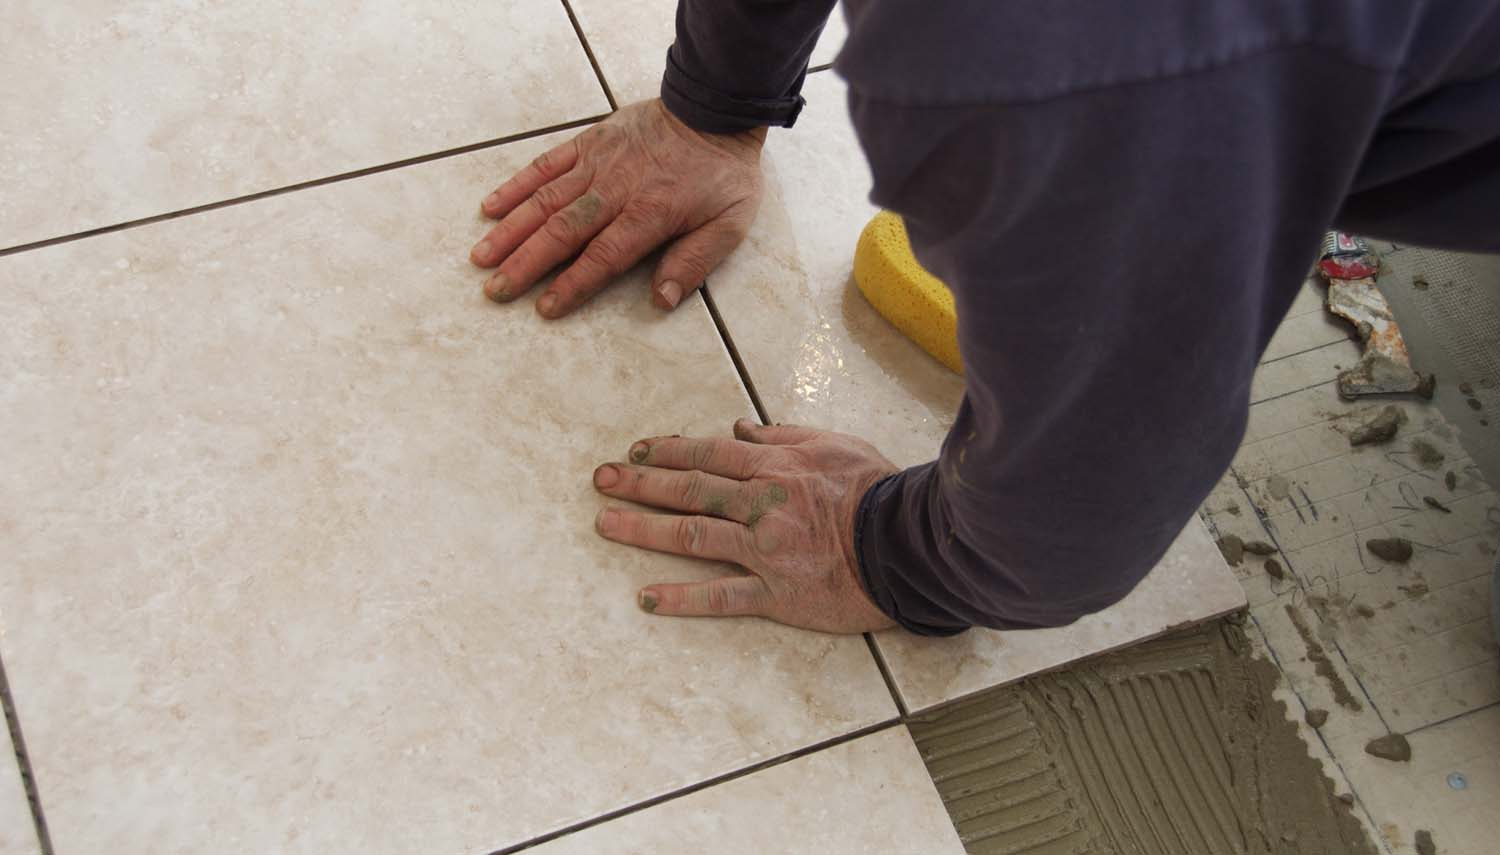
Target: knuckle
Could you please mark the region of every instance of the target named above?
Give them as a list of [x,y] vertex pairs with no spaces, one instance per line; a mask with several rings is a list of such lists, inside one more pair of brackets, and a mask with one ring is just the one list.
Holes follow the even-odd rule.
[[706,592],[706,600],[707,610],[714,613],[726,613],[734,609],[738,599],[731,588],[724,585],[711,585]]
[[704,525],[696,519],[689,518],[684,520],[677,526],[677,544],[684,554],[697,555],[701,552],[704,535]]
[[618,272],[623,266],[622,260],[625,254],[617,239],[600,235],[592,240],[580,258],[588,265],[602,269],[608,272]]
[[533,200],[545,211],[554,211],[564,205],[561,188],[555,183],[549,183],[537,189],[533,195]]
[[690,464],[693,469],[704,470],[710,466],[715,456],[717,445],[713,443],[706,442],[695,445],[690,453]]
[[672,219],[674,212],[674,204],[655,196],[643,196],[633,201],[630,211],[632,218],[646,224],[666,222]]
[[562,213],[554,215],[548,219],[544,227],[545,235],[558,243],[570,244],[576,242],[578,238],[578,228],[573,219]]
[[678,487],[678,497],[683,504],[688,507],[697,507],[705,499],[705,489],[703,476],[690,472],[686,477],[681,478]]

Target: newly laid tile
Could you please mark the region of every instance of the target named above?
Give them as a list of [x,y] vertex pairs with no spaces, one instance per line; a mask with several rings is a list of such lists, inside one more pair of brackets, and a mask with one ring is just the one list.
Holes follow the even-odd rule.
[[8,728],[0,717],[0,855],[37,855],[40,851],[29,807],[22,786],[20,775]]
[[96,0],[55,4],[24,0],[8,5],[0,38],[0,79],[8,82],[0,113],[0,248],[154,215],[557,124],[607,111],[607,103],[562,4],[556,0],[420,4],[391,0],[306,3],[285,0],[243,4],[190,1],[123,4]]
[[0,534],[3,652],[57,852],[488,852],[892,717],[895,708],[863,640],[806,633],[759,620],[699,621],[653,617],[636,608],[633,593],[647,581],[704,578],[726,570],[605,542],[591,528],[601,503],[589,480],[596,462],[620,458],[638,436],[723,433],[750,405],[700,300],[666,316],[648,305],[645,271],[633,272],[575,318],[546,324],[526,302],[502,307],[484,301],[466,253],[484,228],[475,200],[559,138],[549,137],[0,258]]
[[916,711],[1152,637],[1180,627],[1235,611],[1246,605],[1246,594],[1226,565],[1200,520],[1195,515],[1158,565],[1123,601],[1065,627],[1012,632],[972,629],[956,637],[942,639],[921,637],[898,631],[879,633],[876,639],[907,709]]
[[[768,186],[766,201],[746,243],[708,280],[729,332],[772,419],[847,431],[866,437],[898,464],[911,465],[934,458],[962,397],[963,381],[894,330],[863,298],[852,279],[853,254],[860,231],[875,211],[866,199],[871,179],[844,110],[842,84],[835,78],[819,75],[808,82],[810,106],[795,130],[773,133],[765,154]],[[1054,630],[1007,633],[974,630],[952,639],[921,639],[900,631],[876,636],[904,700],[913,711],[1002,683],[1242,607],[1246,597],[1196,517],[1153,573],[1126,600],[1073,626]]]
[[[569,0],[586,39],[617,102],[622,105],[658,96],[667,53],[675,38],[675,16],[678,0]],[[846,28],[842,10],[835,9],[817,42],[809,66],[818,67],[832,62],[844,41]],[[712,4],[698,4],[705,9]]]
[[571,834],[527,851],[542,855],[684,855],[711,852],[721,855],[759,855],[773,853],[817,855],[962,855],[964,849],[905,727],[897,726]]

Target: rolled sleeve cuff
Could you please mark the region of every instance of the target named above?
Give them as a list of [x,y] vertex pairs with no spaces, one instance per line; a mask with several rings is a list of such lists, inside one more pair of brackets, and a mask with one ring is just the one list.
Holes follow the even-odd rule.
[[798,76],[791,92],[781,97],[771,98],[743,97],[720,92],[688,75],[669,50],[661,88],[661,97],[666,107],[684,123],[701,132],[725,134],[741,132],[767,126],[792,127],[805,104],[800,92],[806,72]]
[[912,619],[903,614],[902,603],[918,603],[926,600],[907,580],[903,573],[932,572],[926,568],[896,568],[886,556],[883,540],[898,533],[897,519],[902,513],[902,483],[910,470],[888,476],[872,486],[862,497],[856,515],[853,535],[860,582],[866,593],[880,610],[908,631],[925,636],[952,636],[967,630],[970,625],[959,623],[934,624]]

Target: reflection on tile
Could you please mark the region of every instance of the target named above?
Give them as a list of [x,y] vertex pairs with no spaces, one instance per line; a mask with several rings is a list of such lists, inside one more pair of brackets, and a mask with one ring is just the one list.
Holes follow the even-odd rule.
[[558,839],[532,850],[538,855],[682,855],[711,852],[721,855],[761,855],[765,853],[816,853],[820,855],[961,855],[965,852],[905,727],[896,726]]
[[608,106],[562,5],[555,0],[469,1],[431,5],[379,0],[373,3],[272,1],[247,5],[199,2],[127,4],[87,0],[67,3],[26,3],[7,11],[4,36],[0,36],[0,80],[13,81],[0,104],[0,248],[7,247],[292,184],[599,114]]
[[[604,76],[618,103],[622,105],[658,96],[667,53],[675,38],[675,14],[678,0],[571,0],[571,5]],[[844,42],[846,29],[842,10],[835,9],[814,50],[809,64],[814,67],[831,63]]]
[[[848,431],[870,439],[899,465],[912,465],[934,458],[962,396],[962,381],[894,330],[868,305],[851,280],[853,254],[858,235],[874,211],[866,200],[870,176],[844,110],[842,84],[835,78],[819,76],[808,82],[810,106],[795,130],[773,134],[766,153],[768,188],[765,204],[746,244],[710,279],[710,287],[736,345],[772,419]],[[1055,630],[1009,633],[973,631],[949,640],[920,639],[903,633],[884,633],[877,638],[908,707],[919,709],[1241,607],[1246,598],[1196,517],[1160,565],[1126,601],[1070,627]]]
[[0,855],[36,855],[41,851],[33,827],[32,818],[22,785],[20,775],[8,729],[0,716]]
[[666,316],[649,306],[645,271],[635,271],[575,318],[548,325],[525,302],[505,308],[485,302],[466,252],[484,227],[474,203],[500,178],[560,139],[551,136],[0,259],[0,436],[0,534],[3,653],[58,852],[487,852],[891,717],[895,710],[863,639],[826,637],[755,620],[700,621],[653,618],[636,608],[633,593],[648,580],[704,578],[723,569],[609,544],[593,534],[592,466],[621,456],[636,437],[670,433],[724,433],[750,406],[701,301]]

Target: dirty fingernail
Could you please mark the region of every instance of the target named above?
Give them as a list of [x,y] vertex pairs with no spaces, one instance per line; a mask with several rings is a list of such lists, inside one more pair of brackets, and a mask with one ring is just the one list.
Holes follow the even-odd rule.
[[617,512],[611,508],[605,508],[600,511],[596,517],[596,530],[602,533],[607,534],[614,527],[617,517]]
[[639,464],[645,462],[650,452],[650,448],[648,444],[644,442],[637,442],[631,446],[629,453],[629,457],[632,462]]
[[537,304],[537,309],[543,316],[552,317],[558,303],[558,299],[556,294],[549,292],[542,295]]
[[616,485],[619,480],[619,473],[615,466],[609,465],[602,465],[595,470],[594,477],[594,483],[596,487],[603,489],[607,489]]
[[659,286],[658,293],[669,308],[675,308],[681,300],[683,293],[682,285],[672,280],[666,280]]
[[480,240],[471,250],[471,258],[482,263],[487,263],[493,250],[492,244],[487,240]]
[[641,609],[649,613],[654,613],[659,604],[659,599],[655,592],[643,589],[638,593],[638,604]]
[[484,283],[484,293],[488,295],[490,299],[498,303],[508,303],[516,298],[510,291],[510,281],[504,273],[496,273],[488,282]]
[[485,197],[482,203],[484,208],[489,209],[496,207],[498,205],[499,199],[498,193],[491,193]]

